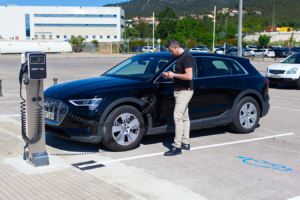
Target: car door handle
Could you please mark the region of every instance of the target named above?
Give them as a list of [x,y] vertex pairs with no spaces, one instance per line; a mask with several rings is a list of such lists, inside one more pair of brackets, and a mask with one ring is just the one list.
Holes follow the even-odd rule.
[[235,83],[231,86],[235,86],[238,87],[242,85],[241,83]]

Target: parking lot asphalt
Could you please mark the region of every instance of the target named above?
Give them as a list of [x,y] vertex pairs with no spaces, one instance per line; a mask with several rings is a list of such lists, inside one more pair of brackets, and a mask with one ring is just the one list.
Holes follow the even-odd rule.
[[[280,85],[276,88],[269,88],[271,108],[267,116],[261,119],[258,126],[252,134],[237,134],[232,132],[226,127],[218,127],[191,131],[191,151],[184,151],[182,155],[171,157],[164,157],[163,152],[167,151],[173,140],[174,133],[144,137],[140,145],[134,150],[123,152],[112,152],[100,144],[88,144],[69,141],[50,135],[46,135],[47,152],[50,156],[50,165],[54,170],[45,172],[41,169],[31,169],[26,162],[22,160],[22,145],[10,147],[6,144],[6,148],[16,152],[9,159],[1,155],[0,165],[12,166],[11,170],[5,173],[12,177],[9,181],[15,181],[17,185],[22,174],[28,176],[29,170],[33,177],[37,172],[41,178],[45,175],[45,179],[52,174],[57,174],[66,172],[82,179],[89,179],[96,183],[101,183],[103,188],[107,183],[107,191],[114,190],[120,195],[110,198],[131,199],[223,199],[269,199],[292,199],[300,196],[300,122],[300,91],[294,86]],[[14,59],[0,59],[0,79],[2,79],[2,89],[3,97],[0,97],[0,130],[2,135],[11,140],[15,140],[19,144],[23,143],[20,134],[20,104],[18,76],[20,65],[20,60]],[[125,58],[86,58],[70,59],[60,58],[48,60],[48,78],[44,81],[45,89],[53,85],[53,78],[58,78],[58,83],[74,80],[98,76],[116,64],[122,62]],[[94,161],[105,166],[88,170],[81,170],[72,166],[74,164],[87,161]],[[263,75],[268,65],[275,64],[275,60],[264,62],[252,61],[252,65]],[[79,187],[77,192],[84,194],[86,191]],[[66,196],[73,191],[61,192]],[[14,177],[14,170],[18,171],[19,175]],[[4,191],[0,187],[0,198]],[[47,198],[57,198],[49,194]],[[23,87],[23,95],[25,95],[25,87]],[[98,199],[110,197],[106,195]],[[47,192],[47,183],[44,188]]]

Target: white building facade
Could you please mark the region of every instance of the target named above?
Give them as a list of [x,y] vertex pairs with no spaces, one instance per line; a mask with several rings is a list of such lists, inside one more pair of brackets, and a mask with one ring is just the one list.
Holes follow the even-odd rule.
[[0,35],[3,39],[18,40],[54,40],[65,41],[69,40],[73,37],[82,37],[86,39],[85,42],[89,42],[93,40],[98,40],[98,42],[114,42],[121,41],[121,36],[124,31],[125,23],[125,13],[123,9],[119,7],[61,7],[57,6],[53,7],[25,6],[8,5],[6,6],[0,6]]

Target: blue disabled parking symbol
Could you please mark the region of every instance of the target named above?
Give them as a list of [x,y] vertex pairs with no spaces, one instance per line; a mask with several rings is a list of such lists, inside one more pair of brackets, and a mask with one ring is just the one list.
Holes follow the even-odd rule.
[[236,156],[236,158],[244,159],[243,160],[243,162],[247,164],[259,167],[267,168],[283,171],[292,171],[292,169],[291,169],[279,164],[273,164],[268,162],[264,160],[255,159],[246,157]]

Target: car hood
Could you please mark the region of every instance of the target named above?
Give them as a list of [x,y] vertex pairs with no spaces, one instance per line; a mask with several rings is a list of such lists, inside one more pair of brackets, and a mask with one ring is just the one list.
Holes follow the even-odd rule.
[[300,64],[288,64],[282,63],[279,63],[272,65],[268,67],[269,71],[270,69],[275,70],[288,70],[296,67],[300,67]]
[[120,86],[123,86],[131,84],[141,83],[141,81],[135,80],[126,79],[111,77],[104,76],[100,76],[100,77],[91,78],[78,80],[67,82],[49,87],[44,93],[45,96],[60,99],[65,99],[81,93],[95,91],[101,89]]

